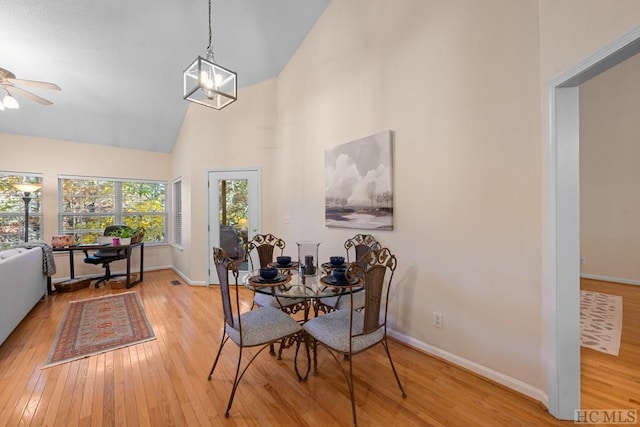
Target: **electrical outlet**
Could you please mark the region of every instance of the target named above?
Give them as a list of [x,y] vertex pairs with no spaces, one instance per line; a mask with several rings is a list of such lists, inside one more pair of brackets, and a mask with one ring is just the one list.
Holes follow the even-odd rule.
[[437,328],[443,328],[443,314],[440,312],[433,312],[433,326]]
[[586,263],[586,258],[584,257],[580,257],[580,265],[585,265]]

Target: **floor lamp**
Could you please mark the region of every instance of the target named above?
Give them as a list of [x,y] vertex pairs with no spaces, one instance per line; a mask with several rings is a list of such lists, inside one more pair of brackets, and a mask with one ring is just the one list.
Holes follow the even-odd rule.
[[14,184],[14,187],[18,190],[23,192],[23,200],[25,205],[24,234],[24,241],[27,242],[28,241],[29,223],[29,206],[32,199],[31,194],[32,193],[40,189],[42,186],[38,184],[22,183],[24,184]]

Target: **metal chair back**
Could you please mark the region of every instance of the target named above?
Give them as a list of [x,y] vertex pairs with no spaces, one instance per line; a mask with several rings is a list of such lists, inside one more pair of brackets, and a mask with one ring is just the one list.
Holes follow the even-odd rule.
[[257,234],[247,243],[247,252],[248,252],[252,270],[255,269],[252,253],[255,251],[258,259],[259,268],[265,268],[270,263],[274,261],[274,254],[277,253],[275,249],[279,249],[279,255],[281,256],[286,245],[283,240],[271,234]]

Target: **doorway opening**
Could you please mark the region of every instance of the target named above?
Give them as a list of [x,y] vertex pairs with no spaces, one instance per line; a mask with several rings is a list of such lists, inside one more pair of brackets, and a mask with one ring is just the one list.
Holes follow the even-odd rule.
[[640,52],[640,26],[639,26],[550,82],[548,86],[549,132],[547,151],[547,243],[545,300],[549,322],[547,331],[548,341],[549,369],[548,373],[549,393],[548,408],[551,414],[560,419],[574,419],[575,411],[580,408],[580,352],[579,329],[580,267],[579,146],[579,97],[578,86]]

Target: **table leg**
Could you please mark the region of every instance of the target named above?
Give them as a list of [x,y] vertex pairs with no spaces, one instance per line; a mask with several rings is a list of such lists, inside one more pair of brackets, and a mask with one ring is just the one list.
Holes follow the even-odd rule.
[[139,280],[139,281],[143,281],[144,263],[144,243],[141,243],[140,248],[140,268],[139,275],[140,273]]
[[[294,369],[299,381],[306,381],[311,370],[311,362],[309,344],[312,338],[307,334],[303,330],[294,336],[296,343],[296,350],[294,358]],[[298,367],[298,359],[299,349],[301,344],[304,344],[307,361],[307,365],[306,372],[302,376]],[[317,367],[314,374],[317,375]]]
[[57,290],[53,289],[51,276],[47,276],[47,294],[49,295],[53,295],[57,293]]
[[73,250],[69,250],[69,255],[70,273],[70,278],[73,279],[75,278],[74,263],[74,252]]
[[126,253],[127,267],[127,277],[126,288],[128,289],[134,286],[138,283],[143,281],[144,267],[144,242],[139,245],[140,249],[140,265],[139,278],[133,282],[131,282],[130,275],[130,259],[132,254],[133,248],[128,246]]
[[131,266],[130,265],[131,251],[131,247],[127,247],[125,251],[126,261],[126,288],[129,288],[131,284],[130,275]]

